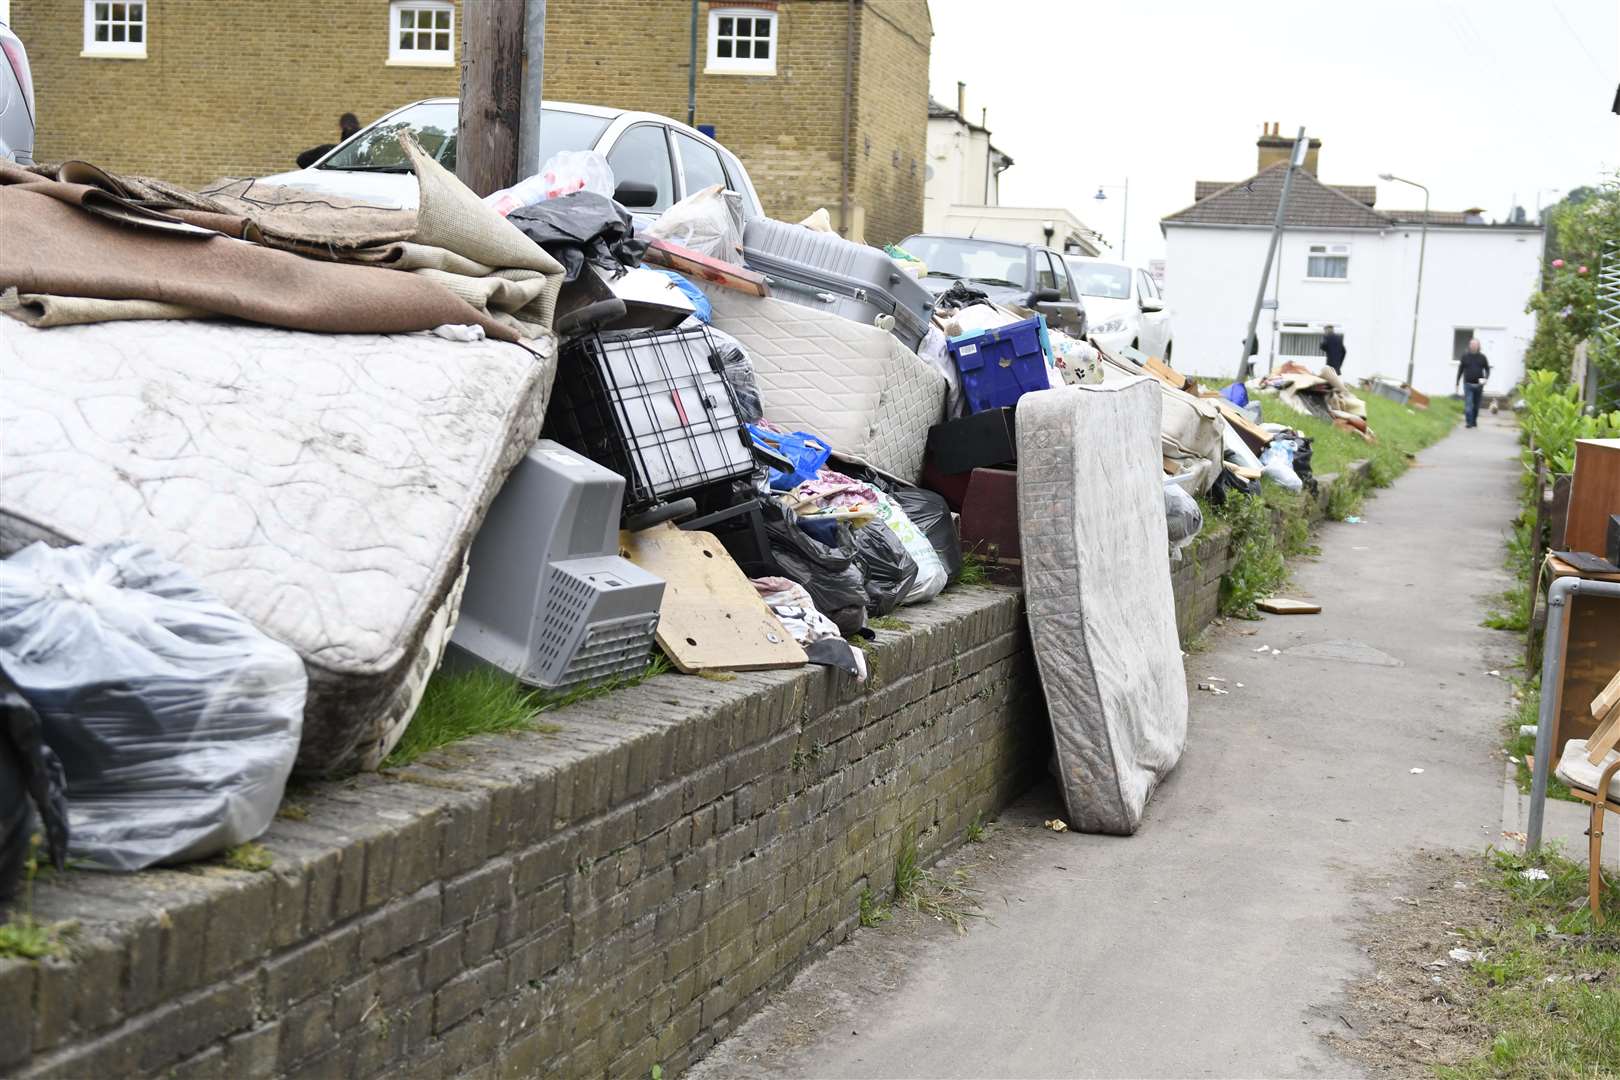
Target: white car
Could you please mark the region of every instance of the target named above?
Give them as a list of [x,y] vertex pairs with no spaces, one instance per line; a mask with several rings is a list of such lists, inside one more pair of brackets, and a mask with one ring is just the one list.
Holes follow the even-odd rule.
[[1163,295],[1151,275],[1144,269],[1101,258],[1071,255],[1065,258],[1085,304],[1089,326],[1088,335],[1111,353],[1128,346],[1168,362],[1172,353],[1172,336],[1170,318]]
[[[538,154],[542,163],[561,150],[598,150],[605,154],[613,171],[618,199],[644,224],[687,194],[718,183],[742,195],[745,216],[764,217],[756,191],[740,161],[724,147],[693,128],[664,116],[579,104],[544,101]],[[412,131],[423,148],[444,166],[454,171],[459,111],[456,97],[419,100],[390,113],[362,129],[307,168],[261,178],[263,183],[284,185],[390,207],[414,208],[419,190],[395,135],[404,128]]]

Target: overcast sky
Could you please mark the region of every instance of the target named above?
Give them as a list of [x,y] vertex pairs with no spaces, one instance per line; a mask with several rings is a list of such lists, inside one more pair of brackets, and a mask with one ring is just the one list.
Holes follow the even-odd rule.
[[1277,121],[1290,137],[1302,125],[1322,142],[1319,176],[1331,184],[1378,184],[1378,207],[1422,207],[1421,191],[1376,180],[1385,171],[1429,185],[1434,209],[1486,208],[1487,220],[1505,218],[1515,198],[1533,214],[1539,190],[1592,184],[1620,167],[1620,117],[1610,112],[1620,74],[1620,0],[1130,0],[929,0],[934,24],[930,83],[934,98],[955,107],[957,80],[966,81],[969,117],[987,108],[993,142],[1016,162],[1002,177],[1003,205],[1066,206],[1115,244],[1121,229],[1122,192],[1110,188],[1105,203],[1092,199],[1099,184],[1131,183],[1126,256],[1141,264],[1164,253],[1158,219],[1191,203],[1195,179],[1241,180],[1254,172],[1261,122]]

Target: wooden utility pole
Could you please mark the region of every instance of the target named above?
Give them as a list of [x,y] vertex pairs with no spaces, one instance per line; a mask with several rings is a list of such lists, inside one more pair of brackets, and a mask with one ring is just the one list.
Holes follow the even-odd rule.
[[[462,54],[456,172],[458,177],[481,197],[521,180],[519,169],[520,131],[526,103],[538,118],[539,101],[524,102],[526,0],[467,0],[462,7]],[[541,56],[537,50],[534,65],[538,71]]]

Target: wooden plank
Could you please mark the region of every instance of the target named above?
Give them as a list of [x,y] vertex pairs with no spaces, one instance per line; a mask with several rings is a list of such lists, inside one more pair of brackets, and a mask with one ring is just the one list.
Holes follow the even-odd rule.
[[1313,614],[1320,613],[1322,609],[1320,604],[1280,597],[1272,597],[1257,601],[1256,605],[1261,611],[1282,615]]
[[801,666],[807,662],[806,654],[763,601],[750,581],[714,536],[702,531],[683,531],[668,522],[640,532],[620,532],[620,542],[631,562],[663,578],[666,584],[657,633],[658,643],[679,671],[687,673],[713,669],[754,670]]
[[[1584,439],[1576,441],[1575,466],[1568,503],[1567,520],[1561,547],[1602,554],[1605,549],[1608,517],[1620,512],[1620,439]],[[1555,515],[1553,528],[1556,535],[1558,524]]]
[[1608,712],[1588,740],[1588,760],[1593,764],[1599,764],[1620,742],[1620,702]]
[[642,258],[644,262],[674,270],[685,275],[752,295],[761,296],[771,295],[764,276],[752,270],[716,259],[662,239],[654,239]]
[[1255,424],[1239,409],[1223,396],[1216,395],[1217,405],[1223,416],[1253,452],[1258,455],[1272,441],[1273,435]]
[[1594,717],[1606,717],[1620,702],[1620,671],[1617,671],[1613,677],[1591,702],[1591,712]]
[[1144,360],[1144,367],[1156,377],[1177,389],[1188,390],[1188,379],[1156,357],[1146,356]]

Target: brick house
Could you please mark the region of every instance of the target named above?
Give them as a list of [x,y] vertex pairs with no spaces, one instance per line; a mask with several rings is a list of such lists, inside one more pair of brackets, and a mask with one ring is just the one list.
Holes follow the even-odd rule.
[[[458,93],[461,4],[493,0],[281,0],[273,4],[218,0],[10,0],[12,25],[29,49],[39,107],[36,160],[84,159],[115,169],[199,185],[222,175],[262,175],[290,168],[300,150],[335,139],[338,115],[353,111],[363,124],[408,101]],[[697,30],[696,124],[714,126],[715,136],[745,162],[768,214],[793,221],[823,206],[848,234],[878,242],[896,240],[922,228],[931,20],[926,0],[700,0]],[[545,96],[687,118],[690,5],[683,0],[548,0]]]

